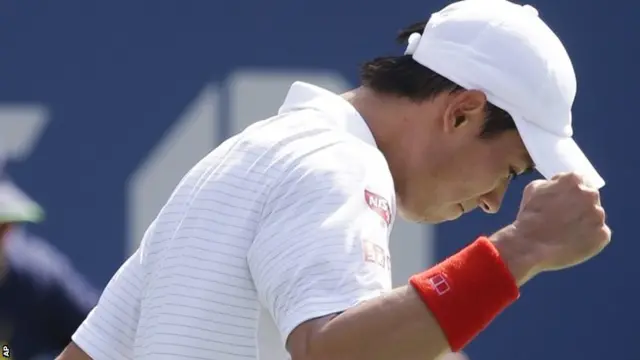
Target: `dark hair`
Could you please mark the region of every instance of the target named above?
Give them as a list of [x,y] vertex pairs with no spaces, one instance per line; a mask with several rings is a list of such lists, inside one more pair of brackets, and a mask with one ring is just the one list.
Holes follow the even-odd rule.
[[[378,92],[407,98],[417,101],[431,99],[443,92],[454,92],[464,90],[464,88],[450,80],[413,60],[411,55],[379,57],[367,62],[362,65],[360,72],[361,84]],[[491,103],[487,103],[486,111],[487,119],[480,137],[488,138],[508,130],[515,130],[516,126],[511,116],[505,111]],[[412,25],[400,31],[397,37],[397,41],[402,44],[407,44],[409,36],[413,33],[422,33],[426,24],[426,20]]]

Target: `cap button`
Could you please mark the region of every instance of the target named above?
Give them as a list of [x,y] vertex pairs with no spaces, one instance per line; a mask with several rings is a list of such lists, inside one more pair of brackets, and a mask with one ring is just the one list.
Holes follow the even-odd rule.
[[527,11],[529,13],[537,17],[539,14],[537,9],[530,5],[523,5],[523,9]]

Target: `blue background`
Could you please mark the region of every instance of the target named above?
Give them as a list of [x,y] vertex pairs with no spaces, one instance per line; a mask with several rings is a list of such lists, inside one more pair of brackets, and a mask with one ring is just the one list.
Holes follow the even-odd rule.
[[[29,162],[10,164],[10,171],[23,188],[47,208],[48,220],[33,230],[53,240],[97,286],[103,287],[122,261],[125,253],[125,182],[162,135],[206,83],[222,81],[236,68],[257,66],[268,69],[313,68],[336,70],[353,84],[357,84],[357,65],[368,58],[385,54],[400,54],[403,49],[394,44],[394,35],[402,26],[421,20],[444,5],[445,1],[336,1],[275,0],[205,1],[188,0],[122,1],[31,1],[5,0],[0,3],[0,103],[43,103],[50,108],[51,121]],[[538,0],[532,3],[563,41],[573,59],[579,83],[574,116],[577,139],[608,182],[602,194],[614,235],[612,245],[596,260],[565,272],[542,275],[524,288],[522,299],[509,309],[467,349],[472,359],[546,360],[565,359],[601,360],[606,359],[640,360],[639,271],[635,261],[640,247],[633,225],[638,210],[637,179],[640,174],[637,137],[640,131],[634,90],[639,80],[637,61],[640,50],[636,35],[640,30],[640,4],[630,1],[607,2],[584,0],[579,3]],[[438,258],[451,253],[480,233],[490,232],[512,220],[526,179],[513,185],[501,214],[492,217],[475,213],[460,221],[438,226]]]

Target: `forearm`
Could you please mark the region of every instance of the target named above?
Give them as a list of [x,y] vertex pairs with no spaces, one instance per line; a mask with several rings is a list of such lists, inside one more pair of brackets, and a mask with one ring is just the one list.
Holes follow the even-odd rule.
[[64,350],[55,360],[92,360],[92,358],[88,355],[74,343],[72,341]]
[[[414,289],[410,286],[404,286],[380,297],[364,303],[330,319],[315,331],[313,337],[308,343],[304,359],[366,360],[411,359],[434,359],[449,348],[447,340],[437,322]],[[294,355],[302,352],[289,349]],[[299,340],[291,343],[302,344]]]
[[[421,290],[420,283],[399,288],[383,296],[366,302],[335,316],[302,324],[311,328],[292,334],[288,342],[294,360],[321,359],[379,360],[394,359],[434,359],[452,347],[457,351],[488,325],[499,312],[518,297],[518,292],[514,280],[520,286],[533,276],[531,264],[526,257],[526,252],[508,245],[509,232],[505,231],[492,237],[490,242],[485,241],[469,247],[424,274],[423,279],[431,279],[431,274],[440,274],[440,268],[447,279],[446,290],[441,293],[433,283],[427,282],[428,292]],[[297,334],[312,334],[306,339],[293,338]],[[293,350],[294,346],[304,347]]]

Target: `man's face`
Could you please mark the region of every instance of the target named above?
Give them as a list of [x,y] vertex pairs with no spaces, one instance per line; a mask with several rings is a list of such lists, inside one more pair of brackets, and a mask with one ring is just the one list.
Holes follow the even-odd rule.
[[[404,158],[390,163],[396,184],[399,209],[405,218],[415,221],[436,223],[454,219],[478,207],[490,213],[497,213],[513,174],[520,174],[532,166],[530,158],[518,133],[514,130],[509,130],[489,138],[480,138],[486,119],[486,99],[483,93],[476,91],[464,91],[456,93],[442,95],[433,100],[416,105],[415,119],[408,120],[403,142],[401,146]],[[427,120],[423,114],[429,114]]]

